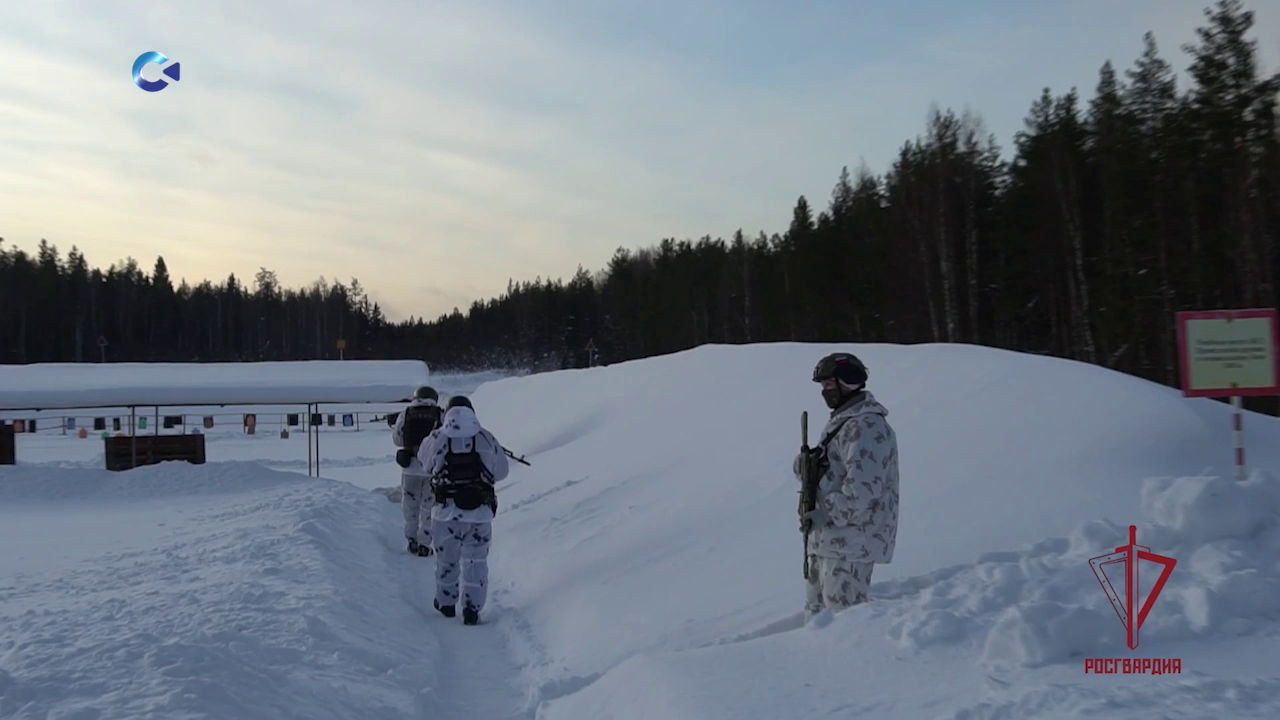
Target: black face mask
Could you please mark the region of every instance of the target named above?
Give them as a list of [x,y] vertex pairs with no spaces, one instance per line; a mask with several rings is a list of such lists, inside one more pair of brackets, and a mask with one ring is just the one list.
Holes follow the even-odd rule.
[[829,408],[834,409],[840,405],[846,397],[845,393],[838,387],[829,389],[824,388],[821,392],[823,398]]

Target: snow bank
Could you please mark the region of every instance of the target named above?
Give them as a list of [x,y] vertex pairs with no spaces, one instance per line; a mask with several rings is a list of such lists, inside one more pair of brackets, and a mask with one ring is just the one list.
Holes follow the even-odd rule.
[[[907,593],[911,602],[894,628],[894,637],[915,648],[972,637],[983,642],[983,658],[991,664],[1012,663],[1030,667],[1097,655],[1109,657],[1128,655],[1123,628],[1088,566],[1088,559],[1114,551],[1128,542],[1128,527],[1097,520],[1080,526],[1067,538],[1043,541],[1025,552],[984,555],[977,563],[925,589]],[[1218,477],[1192,477],[1147,480],[1142,490],[1142,523],[1137,524],[1138,543],[1177,560],[1177,566],[1142,628],[1140,650],[1189,639],[1248,634],[1280,618],[1280,482],[1269,473],[1257,472],[1246,483]],[[1159,571],[1158,564],[1143,562],[1144,598]],[[931,632],[937,615],[962,632],[949,635]],[[1118,570],[1111,581],[1121,589],[1124,575]],[[892,585],[884,591],[888,598],[896,594]]]
[[[1142,629],[1138,652],[1127,650],[1123,628],[1094,578],[1087,561],[1127,543],[1128,528],[1097,521],[1082,524],[1068,537],[1042,541],[1023,551],[985,554],[974,563],[875,587],[877,602],[796,632],[798,620],[708,648],[632,658],[582,692],[550,704],[542,716],[548,720],[592,717],[743,718],[875,714],[880,717],[1016,718],[1027,717],[1169,717],[1171,711],[1194,709],[1206,717],[1277,717],[1280,710],[1280,678],[1273,677],[1280,657],[1274,636],[1280,631],[1280,484],[1272,474],[1256,473],[1248,482],[1200,477],[1149,480],[1144,486],[1139,542],[1180,561]],[[1183,676],[1122,680],[1130,687],[1115,689],[1116,678],[1081,675],[1083,658],[1180,657]],[[1070,670],[1045,677],[1024,672],[1056,664]],[[1269,639],[1270,648],[1227,642],[1241,637]],[[1151,564],[1142,593],[1147,592],[1159,566]],[[1212,518],[1209,533],[1200,518]]]
[[[1140,523],[1139,542],[1184,559],[1144,630],[1144,650],[1177,641],[1232,636],[1273,620],[1262,604],[1242,606],[1248,596],[1270,603],[1273,589],[1260,562],[1273,541],[1257,522],[1274,513],[1268,479],[1227,491],[1220,481],[1186,477],[1231,468],[1229,407],[1209,400],[1184,400],[1179,391],[1085,364],[971,346],[924,346],[778,344],[746,347],[712,346],[643,361],[490,382],[471,395],[479,416],[504,444],[533,461],[502,487],[491,568],[508,605],[521,610],[509,623],[514,646],[527,663],[547,720],[601,717],[798,718],[808,712],[926,718],[1014,692],[991,680],[992,673],[1045,671],[1082,654],[1126,652],[1121,628],[1086,561],[1127,541],[1127,525]],[[872,391],[887,405],[901,444],[902,520],[895,563],[876,567],[875,605],[830,620],[829,627],[800,629],[802,549],[794,517],[796,487],[788,468],[799,443],[798,414],[808,409],[815,434],[827,412],[810,377],[814,362],[826,352],[850,349],[870,365]],[[1280,421],[1250,413],[1246,423],[1252,461],[1280,468]],[[1059,701],[1042,697],[1010,701],[1020,708]],[[1214,558],[1214,575],[1191,571]]]
[[[245,465],[195,467],[174,463],[121,473],[0,468],[0,546],[7,548],[0,558],[0,717],[16,720],[59,718],[376,718],[427,717],[446,697],[435,661],[440,652],[432,634],[422,629],[429,607],[405,580],[418,566],[399,551],[398,511],[382,497],[341,483],[313,480]],[[54,490],[37,488],[42,479]]]
[[128,472],[106,472],[100,469],[78,468],[64,468],[55,472],[51,468],[39,466],[0,466],[0,508],[36,502],[152,500],[156,499],[230,494],[307,482],[306,476],[269,470],[254,463],[242,462],[228,462],[193,465],[184,462],[174,461],[140,467]]
[[431,375],[425,362],[409,360],[383,361],[354,360],[234,363],[59,363],[20,365],[0,365],[0,409],[84,408],[114,406],[154,406],[240,404],[271,405],[292,405],[312,403],[392,403],[407,399],[418,386],[428,384]]

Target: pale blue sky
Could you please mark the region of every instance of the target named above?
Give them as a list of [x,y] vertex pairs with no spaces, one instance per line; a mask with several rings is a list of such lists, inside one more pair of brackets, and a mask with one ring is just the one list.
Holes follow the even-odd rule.
[[[973,0],[823,1],[701,0],[468,2],[239,0],[139,2],[51,1],[0,5],[0,238],[32,251],[43,236],[65,252],[76,244],[101,268],[132,254],[146,269],[162,254],[175,278],[223,280],[231,271],[247,281],[264,265],[289,285],[356,276],[393,318],[439,314],[503,292],[509,278],[570,277],[578,265],[601,269],[616,248],[652,245],[662,238],[783,231],[800,194],[824,208],[841,167],[865,161],[880,173],[904,141],[921,133],[930,103],[978,110],[1006,149],[1041,87],[1092,94],[1100,64],[1109,57],[1123,70],[1139,55],[1143,31],[1154,30],[1165,57],[1184,69],[1182,51],[1210,0]],[[182,81],[158,93],[145,93],[130,82],[132,60],[149,49],[182,63]],[[1266,68],[1280,61],[1280,6],[1254,0]],[[144,77],[163,77],[153,64]]]

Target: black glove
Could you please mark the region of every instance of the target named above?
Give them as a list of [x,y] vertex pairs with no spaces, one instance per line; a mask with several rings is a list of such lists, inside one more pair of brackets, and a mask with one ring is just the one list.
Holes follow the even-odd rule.
[[403,468],[408,468],[411,460],[411,455],[407,449],[402,448],[397,450],[396,457],[396,463]]
[[818,446],[810,449],[809,454],[809,463],[819,477],[825,474],[830,464],[826,448],[822,446]]

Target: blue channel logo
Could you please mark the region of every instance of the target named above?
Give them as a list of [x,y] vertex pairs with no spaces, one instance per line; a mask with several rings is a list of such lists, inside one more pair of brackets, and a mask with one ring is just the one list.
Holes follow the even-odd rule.
[[[141,54],[133,63],[132,72],[133,81],[139,88],[149,92],[158,92],[169,85],[168,81],[161,79],[152,81],[144,79],[142,75],[143,68],[150,63],[163,64],[169,61],[168,57],[158,52],[149,51]],[[171,65],[162,69],[162,73],[176,82],[180,80],[180,63],[175,62]]]

